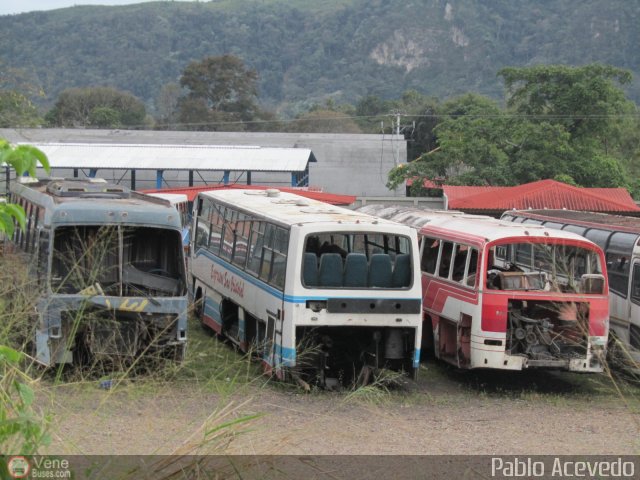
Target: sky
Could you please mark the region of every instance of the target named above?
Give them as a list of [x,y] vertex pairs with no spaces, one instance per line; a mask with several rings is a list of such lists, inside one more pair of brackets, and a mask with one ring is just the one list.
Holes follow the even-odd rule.
[[[0,0],[0,15],[23,13],[33,11],[49,10],[69,7],[77,5],[120,5],[140,3],[151,1],[159,1],[157,0]],[[176,0],[179,1],[198,1],[196,0]],[[174,1],[172,0],[162,0],[165,1]]]

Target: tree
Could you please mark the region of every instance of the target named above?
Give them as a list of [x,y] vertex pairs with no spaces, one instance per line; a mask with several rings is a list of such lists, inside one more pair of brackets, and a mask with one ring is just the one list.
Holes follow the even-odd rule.
[[[227,129],[240,130],[244,129],[242,122],[250,121],[260,117],[260,110],[256,102],[258,76],[255,70],[246,69],[241,59],[232,55],[225,55],[216,57],[207,57],[200,61],[191,62],[185,69],[180,79],[180,85],[189,92],[178,101],[179,119],[188,129],[201,130],[216,130]],[[224,126],[225,123],[236,124]]]
[[627,100],[624,93],[614,82],[623,85],[631,82],[632,77],[629,71],[605,65],[593,64],[580,67],[573,67],[561,65],[542,65],[531,67],[510,67],[501,69],[497,75],[503,77],[507,94],[507,106],[513,109],[516,113],[528,116],[543,117],[548,121],[561,124],[575,140],[588,137],[599,137],[604,143],[615,127],[620,115],[632,112],[634,108],[633,103]]
[[131,94],[109,87],[69,88],[61,93],[53,108],[44,117],[51,126],[66,127],[90,127],[105,128],[128,127],[143,127],[145,123],[146,111],[144,103]]
[[166,129],[174,128],[178,120],[178,104],[180,96],[181,88],[177,83],[166,83],[161,89],[159,94],[155,100],[156,120],[157,128]]
[[33,127],[37,126],[42,122],[36,108],[30,100],[24,95],[16,91],[0,91],[0,128],[19,127]]
[[36,107],[35,107],[30,98],[37,95],[42,95],[42,91],[34,85],[28,73],[20,69],[6,67],[0,60],[0,128],[19,127],[32,127],[37,126],[41,123],[41,119]]
[[[514,185],[546,178],[564,178],[581,186],[596,187],[627,187],[629,183],[621,162],[620,152],[631,149],[619,140],[624,137],[620,126],[629,124],[628,113],[635,111],[634,105],[625,99],[622,91],[614,85],[612,78],[622,83],[629,80],[628,72],[610,67],[594,65],[585,67],[550,66],[501,69],[509,93],[506,110],[488,98],[470,94],[450,100],[437,109],[438,123],[433,129],[438,147],[421,156],[414,165],[394,169],[390,172],[388,186],[394,188],[407,178],[443,179],[450,184],[487,185]],[[417,189],[423,183],[417,180]]]

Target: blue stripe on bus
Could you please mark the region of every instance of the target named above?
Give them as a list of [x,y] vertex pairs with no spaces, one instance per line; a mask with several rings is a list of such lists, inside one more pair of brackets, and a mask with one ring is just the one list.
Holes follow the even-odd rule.
[[420,361],[421,349],[416,349],[414,353],[413,366],[414,368],[418,368],[420,363]]
[[[272,295],[289,303],[304,303],[309,300],[327,300],[328,296],[301,296],[285,295],[280,291],[275,288],[256,278],[208,251],[205,249],[201,249],[196,252],[195,258],[202,254],[214,262],[229,270],[233,273],[239,276],[244,280]],[[346,299],[351,298],[355,298],[367,300],[377,300],[381,298],[377,296],[371,297],[359,297],[343,297]],[[407,299],[410,300],[422,300],[420,297]]]
[[220,308],[219,310],[220,305],[209,297],[205,297],[204,314],[216,322],[216,323],[221,324],[221,319]]

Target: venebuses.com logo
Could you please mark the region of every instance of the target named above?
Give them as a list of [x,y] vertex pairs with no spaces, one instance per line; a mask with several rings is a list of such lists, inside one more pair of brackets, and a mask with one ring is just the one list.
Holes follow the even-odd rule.
[[14,456],[9,458],[7,465],[8,472],[11,478],[18,479],[25,478],[29,475],[31,468],[29,462],[25,457],[21,456]]
[[[32,479],[41,478],[47,478],[66,479],[71,478],[70,463],[67,459],[50,458],[41,456],[36,456],[28,458],[24,456],[11,456],[7,462],[7,470],[10,478],[15,479],[21,479],[28,478]],[[0,472],[0,477],[2,476],[2,472]]]

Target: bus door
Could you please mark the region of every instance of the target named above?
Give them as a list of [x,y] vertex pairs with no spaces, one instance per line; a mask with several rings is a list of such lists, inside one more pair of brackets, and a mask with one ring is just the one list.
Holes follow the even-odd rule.
[[279,309],[277,312],[273,312],[267,309],[267,322],[266,335],[263,341],[264,348],[263,353],[263,358],[273,369],[276,374],[279,374],[282,362],[283,352],[282,340],[283,327],[282,310]]

